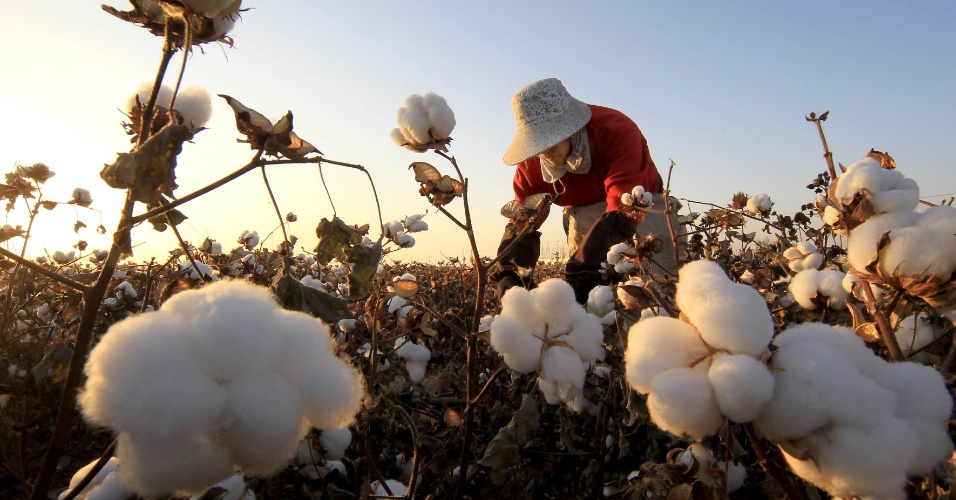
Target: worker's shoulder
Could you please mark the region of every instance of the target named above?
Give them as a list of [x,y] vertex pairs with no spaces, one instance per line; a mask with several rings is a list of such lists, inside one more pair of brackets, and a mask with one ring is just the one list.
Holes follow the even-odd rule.
[[640,133],[638,126],[633,120],[621,111],[611,108],[603,106],[588,104],[592,111],[592,117],[588,124],[589,132],[596,132],[600,134],[631,133]]

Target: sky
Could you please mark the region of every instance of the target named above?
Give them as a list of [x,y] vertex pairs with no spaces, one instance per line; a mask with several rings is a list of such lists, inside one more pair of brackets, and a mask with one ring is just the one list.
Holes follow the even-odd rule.
[[[505,223],[498,210],[512,197],[512,168],[501,161],[515,130],[510,97],[524,85],[546,77],[558,77],[576,99],[622,110],[642,128],[653,158],[665,179],[672,160],[671,191],[675,197],[726,206],[735,192],[770,194],[776,210],[790,215],[814,197],[804,186],[826,168],[820,136],[805,115],[831,111],[824,126],[835,160],[849,166],[873,148],[892,154],[901,173],[918,181],[924,199],[937,203],[956,191],[951,146],[956,129],[956,1],[905,2],[873,0],[782,2],[628,1],[342,2],[291,0],[243,0],[246,11],[233,31],[234,47],[206,43],[188,58],[182,85],[201,85],[213,96],[213,118],[178,157],[176,196],[183,196],[242,167],[254,154],[239,138],[231,109],[217,94],[227,94],[274,120],[292,110],[296,132],[332,160],[363,165],[372,177],[386,222],[426,211],[430,230],[415,234],[417,245],[390,255],[393,259],[434,263],[448,257],[471,257],[465,233],[428,205],[407,166],[425,160],[444,173],[455,174],[449,162],[434,153],[417,154],[394,146],[388,135],[407,96],[432,92],[444,96],[458,119],[450,150],[468,181],[471,210],[480,254],[493,257]],[[92,191],[94,211],[63,205],[37,215],[27,254],[69,250],[80,238],[94,248],[107,248],[122,205],[123,192],[105,186],[98,172],[131,146],[120,124],[128,97],[156,74],[163,40],[103,12],[96,1],[16,2],[5,0],[0,21],[0,173],[41,161],[58,173],[42,187],[44,200],[67,201],[76,186]],[[300,239],[296,249],[314,250],[318,220],[336,215],[349,224],[379,224],[369,179],[359,171],[328,164],[322,168],[331,203],[315,165],[270,166],[266,171],[281,211],[299,215],[289,231]],[[208,236],[233,249],[242,230],[255,230],[272,249],[281,241],[277,218],[259,171],[255,171],[180,208],[189,219],[179,227],[184,239],[198,245]],[[133,229],[135,259],[162,258],[179,245],[171,231],[157,233],[148,224]],[[542,228],[543,258],[566,249],[560,218],[553,215]],[[4,222],[26,226],[29,209],[20,201]],[[456,199],[447,209],[464,220],[462,201]],[[178,54],[168,74],[170,84],[183,59]],[[109,0],[108,5],[126,10],[127,2]],[[101,222],[109,231],[104,237],[93,231]],[[77,218],[89,227],[74,233]],[[684,201],[695,212],[708,208]]]

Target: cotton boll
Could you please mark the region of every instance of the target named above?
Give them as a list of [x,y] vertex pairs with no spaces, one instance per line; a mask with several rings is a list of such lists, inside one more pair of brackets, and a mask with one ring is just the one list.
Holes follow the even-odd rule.
[[232,461],[228,455],[211,444],[206,438],[196,435],[180,435],[172,440],[153,440],[124,432],[118,435],[116,456],[120,463],[119,471],[120,479],[124,486],[142,496],[157,497],[172,494],[185,495],[202,493],[218,482],[234,474]]
[[[118,479],[116,475],[118,472],[119,463],[116,457],[111,457],[107,462],[85,487],[79,492],[77,498],[84,499],[88,499],[95,492],[99,490],[101,485],[107,481],[108,476]],[[89,473],[98,460],[94,460],[89,463],[80,469],[72,476],[67,490],[61,493],[58,498],[63,499],[67,493],[75,489],[79,484]],[[125,498],[132,494],[120,485],[118,486],[127,494],[119,498]]]
[[784,452],[785,458],[793,471],[803,478],[827,490],[831,495],[885,498],[905,498],[906,467],[914,455],[916,444],[916,436],[904,421],[891,417],[875,426],[863,427],[847,425],[832,426],[822,432],[809,435],[806,439],[813,453],[814,460],[799,461]]
[[406,361],[405,366],[409,376],[409,380],[414,383],[421,383],[425,376],[427,368],[427,363],[423,362]]
[[188,126],[193,130],[204,127],[210,118],[212,113],[211,99],[205,88],[196,85],[182,89],[178,95],[175,104],[175,108],[182,115],[184,124]]
[[932,342],[943,334],[942,329],[937,327],[930,323],[926,316],[914,314],[900,321],[896,331],[894,332],[897,342],[907,359],[917,362],[929,362],[935,358],[931,355],[923,352],[916,353]]
[[541,316],[548,321],[556,321],[560,318],[567,317],[571,311],[583,308],[576,302],[573,289],[566,281],[559,279],[549,279],[539,284],[539,286],[531,291],[532,296],[534,299],[536,308]]
[[541,358],[541,348],[543,343],[539,336],[543,335],[543,324],[537,337],[534,332],[528,331],[527,326],[509,315],[498,315],[492,324],[490,330],[490,341],[492,346],[503,358],[508,367],[514,371],[521,373],[528,373],[535,370]]
[[407,108],[400,108],[400,114],[399,123],[403,134],[410,142],[421,145],[431,143],[432,139],[429,133],[430,124],[427,117],[426,111],[422,108]]
[[325,429],[346,426],[353,421],[362,404],[365,394],[364,380],[355,369],[339,358],[327,353],[309,364],[300,366],[286,377],[299,389],[306,417],[313,426]]
[[759,415],[763,407],[773,397],[775,380],[765,365],[754,358],[746,355],[737,355],[719,354],[714,357],[708,372],[708,376],[721,412],[734,422],[745,423],[752,421]]
[[565,342],[577,353],[581,361],[586,364],[591,364],[596,361],[604,359],[603,336],[603,329],[599,320],[596,316],[587,313],[582,309],[577,309],[572,317],[571,332],[560,339]]
[[231,31],[235,24],[237,16],[233,15],[226,15],[222,16],[218,16],[212,19],[212,25],[213,25],[210,35],[204,39],[206,40],[219,40]]
[[917,184],[911,179],[906,178],[898,170],[883,169],[879,161],[871,157],[867,157],[849,166],[846,171],[839,177],[835,191],[836,198],[844,205],[850,204],[857,195],[862,195],[869,200],[877,214],[896,211],[909,211],[915,209],[919,202],[919,190]]
[[[386,479],[385,484],[391,492],[391,496],[402,496],[407,494],[407,486],[396,480],[390,479]],[[371,486],[375,495],[385,496],[389,495],[385,487],[377,481],[372,481]]]
[[[145,106],[147,103],[154,84],[151,82],[143,82],[132,96],[127,100],[126,108],[130,113],[136,104],[136,100],[138,99],[141,105]],[[172,89],[166,85],[162,85],[159,91],[157,98],[156,103],[162,106],[167,107],[172,96]]]
[[915,276],[919,275],[934,276],[942,282],[948,281],[956,269],[956,254],[950,250],[956,245],[956,208],[944,205],[928,209],[917,217],[915,225],[896,229],[890,234],[891,243],[885,249],[880,259],[880,266],[884,273],[891,275]]
[[685,367],[710,353],[701,340],[698,332],[694,327],[680,320],[664,317],[656,317],[641,320],[629,329],[628,342],[625,357],[627,381],[632,388],[643,394],[650,392],[652,381],[663,372],[674,368]]
[[771,202],[770,198],[767,194],[761,193],[748,199],[746,209],[752,214],[757,215],[768,212],[771,207]]
[[393,128],[390,133],[390,137],[395,144],[399,146],[403,146],[409,142],[402,132],[401,128]]
[[765,301],[758,291],[749,286],[732,282],[715,262],[701,260],[687,264],[680,270],[676,296],[677,305],[697,329],[705,342],[715,348],[758,357],[765,351],[773,335],[774,325]]
[[586,308],[588,312],[598,317],[606,316],[610,312],[614,310],[614,292],[612,288],[608,286],[597,286],[590,290],[586,304]]
[[586,372],[586,366],[581,361],[577,352],[573,349],[560,346],[552,346],[546,350],[542,356],[540,377],[549,381],[557,386],[559,396],[561,401],[569,401],[575,398],[583,389]]
[[903,362],[901,363],[887,363],[882,371],[875,375],[875,379],[881,386],[894,392],[897,397],[896,415],[908,422],[917,436],[919,443],[914,457],[906,471],[911,475],[924,475],[951,454],[954,448],[953,443],[948,431],[948,421],[953,409],[953,401],[943,378],[936,369],[914,363]]
[[808,268],[797,273],[792,279],[789,286],[789,290],[800,305],[806,309],[816,309],[817,305],[812,300],[818,293],[828,297],[828,306],[833,309],[841,310],[846,308],[845,302],[849,295],[842,284],[846,274],[840,271],[832,270],[820,270]]
[[812,322],[789,327],[774,339],[774,344],[780,349],[800,343],[821,343],[843,354],[857,370],[871,377],[885,366],[885,361],[874,354],[862,339],[848,328]]
[[862,271],[867,270],[868,266],[877,259],[877,244],[885,231],[894,231],[901,228],[916,225],[918,216],[915,212],[892,212],[871,217],[851,231],[847,243],[847,262],[852,268]]
[[218,418],[223,407],[225,395],[218,384],[204,375],[192,355],[192,347],[182,331],[183,326],[178,318],[156,313],[150,313],[128,318],[115,324],[92,351],[85,366],[87,381],[84,389],[79,395],[79,402],[84,417],[91,423],[110,427],[118,431],[132,431],[158,439],[169,439],[179,434],[198,432],[212,425]]
[[352,432],[347,428],[330,428],[322,431],[319,437],[319,440],[325,450],[325,458],[331,460],[339,460],[344,456],[344,452],[352,442]]
[[721,470],[726,470],[727,478],[727,488],[728,492],[733,492],[742,487],[747,477],[747,473],[746,469],[743,465],[732,463],[727,464],[726,462],[718,461],[717,464],[717,468]]
[[695,439],[699,439],[712,434],[721,426],[724,420],[705,371],[688,368],[676,368],[664,372],[655,377],[651,385],[651,393],[646,402],[653,422],[663,429],[678,436],[686,434]]
[[545,378],[539,376],[537,383],[539,389],[544,397],[548,405],[557,405],[563,402],[558,384]]
[[423,104],[428,111],[428,119],[431,124],[436,139],[444,139],[449,137],[455,126],[456,122],[454,114],[444,98],[434,93],[427,93],[423,99]]
[[431,358],[431,351],[426,347],[407,340],[403,335],[395,340],[396,349],[395,351],[398,356],[406,360],[418,362],[428,362]]
[[301,401],[299,395],[284,378],[276,375],[263,375],[233,382],[227,386],[226,420],[228,424],[220,437],[231,457],[246,473],[256,475],[268,475],[284,467],[296,454],[298,444],[306,435],[308,428],[303,418]]

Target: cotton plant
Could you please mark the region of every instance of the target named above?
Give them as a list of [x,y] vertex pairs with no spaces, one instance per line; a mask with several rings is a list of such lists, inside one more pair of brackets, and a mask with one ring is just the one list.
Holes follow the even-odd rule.
[[851,329],[818,323],[806,323],[788,328],[774,340],[776,349],[770,363],[775,381],[773,396],[754,423],[754,428],[765,437],[779,443],[787,462],[795,473],[834,496],[885,498],[904,498],[907,476],[926,474],[953,452],[953,446],[947,426],[954,404],[942,376],[933,368],[910,362],[889,362],[879,357]]
[[712,434],[728,419],[741,423],[753,422],[772,395],[775,381],[762,360],[769,352],[768,348],[774,332],[774,323],[762,296],[749,286],[732,282],[715,262],[700,260],[686,264],[679,272],[676,301],[682,312],[681,319],[660,316],[643,319],[630,327],[625,355],[627,383],[638,392],[647,395],[651,419],[661,428],[676,435],[687,435],[697,440]]
[[609,315],[613,315],[615,311],[615,294],[613,289],[609,286],[600,285],[593,288],[589,293],[585,306],[587,311],[599,318],[605,318]]
[[245,230],[239,235],[238,241],[246,250],[251,251],[255,249],[259,245],[260,241],[260,237],[256,231]]
[[623,242],[611,246],[608,250],[606,257],[606,261],[609,268],[613,268],[616,273],[623,275],[629,274],[635,267],[633,263],[626,257],[636,257],[636,249],[627,243]]
[[633,187],[630,192],[622,193],[621,198],[622,204],[633,207],[650,207],[653,203],[653,197],[652,193],[645,191],[644,187],[640,185]]
[[850,294],[844,286],[846,274],[841,271],[829,269],[823,270],[818,270],[814,268],[806,268],[796,273],[791,279],[788,289],[797,303],[802,307],[809,310],[817,309],[819,303],[831,309],[840,310],[847,309],[846,301]]
[[409,379],[414,383],[421,383],[424,378],[429,360],[431,359],[431,352],[426,346],[415,343],[403,336],[399,336],[395,341],[395,352],[398,357],[404,360]]
[[792,272],[799,272],[805,269],[820,269],[824,262],[824,257],[817,249],[816,245],[811,241],[802,241],[784,251],[783,256],[788,262],[788,266]]
[[455,116],[444,97],[431,92],[425,95],[413,94],[406,98],[405,105],[398,110],[397,117],[399,126],[391,131],[391,139],[398,145],[415,152],[422,152],[432,149],[447,151],[447,144],[452,140],[450,136],[456,124]]
[[603,330],[599,320],[575,301],[573,289],[564,280],[552,279],[543,282],[532,291],[517,286],[510,289],[502,296],[500,313],[490,325],[490,341],[492,346],[502,357],[509,368],[518,373],[537,373],[539,388],[549,404],[569,403],[582,392],[588,367],[604,357]]
[[85,367],[87,382],[78,399],[83,416],[89,423],[110,428],[117,435],[120,482],[141,496],[182,495],[197,494],[238,471],[248,475],[268,476],[286,466],[310,427],[329,428],[348,426],[361,406],[365,394],[363,380],[357,370],[335,355],[328,326],[307,314],[283,310],[268,290],[240,280],[225,280],[171,296],[158,311],[133,316],[113,324],[90,354]]

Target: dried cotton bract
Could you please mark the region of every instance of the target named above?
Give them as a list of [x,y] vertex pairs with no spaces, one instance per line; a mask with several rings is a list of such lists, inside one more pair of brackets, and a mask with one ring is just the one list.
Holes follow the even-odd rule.
[[502,356],[510,369],[522,373],[538,372],[539,376],[539,387],[549,404],[571,401],[582,392],[587,367],[604,357],[602,327],[597,317],[588,313],[575,301],[573,289],[563,280],[551,279],[541,283],[539,287],[530,291],[520,287],[511,288],[502,298],[502,310],[490,325],[490,339],[492,347]]
[[450,135],[456,124],[454,114],[444,98],[434,93],[429,93],[424,96],[413,94],[406,99],[404,107],[399,108],[397,116],[399,127],[391,130],[391,138],[398,145],[417,152],[422,152],[432,149],[447,151],[447,144],[451,140]]
[[267,475],[283,468],[296,453],[297,445],[311,426],[328,429],[349,424],[361,405],[365,389],[359,373],[334,354],[328,327],[319,320],[301,313],[283,310],[268,290],[240,281],[220,281],[199,289],[182,292],[169,299],[159,311],[134,316],[114,324],[91,353],[85,368],[87,382],[78,399],[86,421],[111,428],[118,436],[117,457],[121,463],[120,476],[123,485],[143,496],[200,493],[239,469],[246,474]]

